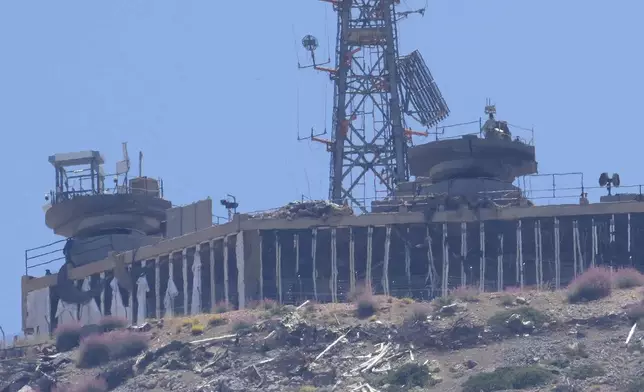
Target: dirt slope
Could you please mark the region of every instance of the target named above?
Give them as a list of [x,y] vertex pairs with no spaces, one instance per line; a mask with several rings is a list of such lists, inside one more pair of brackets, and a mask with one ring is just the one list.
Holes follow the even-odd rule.
[[[526,391],[637,391],[633,384],[642,374],[643,346],[640,339],[644,334],[637,331],[627,348],[625,340],[632,325],[625,307],[641,300],[640,290],[617,290],[609,298],[578,305],[567,304],[562,292],[537,292],[489,294],[462,293],[430,304],[383,297],[364,298],[356,303],[280,307],[270,302],[259,304],[256,309],[159,321],[152,320],[143,328],[127,333],[145,336],[149,349],[131,357],[114,359],[99,366],[81,369],[77,367],[79,350],[57,353],[52,343],[34,347],[26,357],[0,361],[0,392],[19,390],[27,385],[49,392],[56,383],[59,392],[90,392],[80,387],[96,377],[106,380],[110,391],[275,391],[312,392],[335,391],[496,391],[511,384]],[[494,375],[479,376],[501,367]],[[358,319],[357,307],[363,312]]]

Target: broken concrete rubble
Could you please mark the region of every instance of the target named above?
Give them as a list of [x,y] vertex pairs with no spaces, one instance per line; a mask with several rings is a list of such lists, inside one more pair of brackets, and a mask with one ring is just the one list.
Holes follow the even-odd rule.
[[251,218],[268,219],[285,219],[308,218],[322,218],[330,216],[347,216],[355,214],[350,206],[339,205],[325,200],[313,200],[311,201],[295,201],[276,209],[251,215]]
[[506,322],[509,329],[513,332],[519,334],[531,333],[535,328],[534,322],[530,320],[524,320],[520,314],[512,314]]

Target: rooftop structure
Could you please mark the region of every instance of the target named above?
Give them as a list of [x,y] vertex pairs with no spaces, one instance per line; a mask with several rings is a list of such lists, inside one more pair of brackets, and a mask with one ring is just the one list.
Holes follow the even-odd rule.
[[[47,225],[60,233],[70,234],[60,272],[38,277],[29,272],[36,258],[29,255],[23,280],[23,329],[29,334],[50,332],[62,318],[60,309],[82,320],[92,306],[95,314],[118,314],[135,322],[143,318],[208,311],[222,301],[243,309],[249,301],[271,297],[282,303],[300,303],[308,298],[324,302],[344,301],[360,284],[371,288],[375,293],[422,298],[439,296],[460,285],[476,286],[483,291],[503,290],[507,286],[534,286],[542,290],[561,287],[589,267],[602,264],[614,267],[641,264],[644,259],[644,247],[633,239],[644,227],[644,207],[640,191],[634,195],[614,192],[592,204],[585,195],[589,187],[579,189],[579,200],[572,204],[535,206],[514,178],[529,178],[536,169],[535,147],[512,136],[512,128],[490,116],[496,127],[483,127],[479,136],[434,141],[410,150],[411,167],[418,176],[412,181],[398,185],[395,195],[380,203],[374,203],[370,213],[356,215],[351,207],[324,201],[291,203],[278,209],[252,215],[237,212],[239,204],[232,196],[220,201],[231,213],[228,223],[212,224],[212,204],[209,199],[184,207],[173,207],[161,197],[162,190],[154,185],[138,194],[133,186],[142,176],[124,182],[124,172],[111,190],[105,187],[107,175],[102,174],[100,154],[94,152],[55,157],[57,180],[46,215]],[[83,185],[73,186],[69,168],[61,171],[66,161],[88,165]],[[599,187],[623,187],[618,175],[600,175]],[[108,249],[90,247],[91,241],[106,242]],[[502,198],[484,189],[498,190],[502,183]],[[65,216],[76,224],[67,224],[58,216]]]
[[[450,112],[419,52],[398,57],[396,20],[418,11],[399,12],[395,0],[328,0],[337,14],[339,30],[335,68],[326,68],[315,60],[316,38],[307,35],[302,43],[311,54],[314,68],[328,73],[335,88],[332,140],[310,137],[326,144],[331,154],[329,201],[301,201],[258,214],[244,214],[231,194],[219,202],[229,211],[229,218],[214,224],[210,199],[175,208],[164,197],[163,182],[141,175],[129,179],[130,165],[126,147],[114,175],[105,175],[103,157],[95,151],[50,156],[56,175],[55,188],[47,197],[45,223],[66,240],[26,251],[25,274],[22,279],[23,330],[28,334],[48,334],[62,321],[73,319],[89,324],[102,315],[117,315],[138,323],[146,318],[207,312],[222,302],[241,309],[250,301],[271,297],[281,303],[299,303],[308,299],[325,302],[343,301],[361,285],[379,294],[430,299],[461,285],[475,286],[482,291],[502,290],[509,286],[534,286],[540,290],[561,287],[590,267],[602,264],[614,267],[644,263],[644,244],[633,240],[644,228],[644,206],[641,186],[636,193],[618,194],[613,187],[623,188],[619,175],[600,174],[599,185],[609,192],[596,203],[590,203],[583,177],[572,204],[538,205],[537,198],[521,183],[538,175],[535,145],[515,134],[520,128],[496,118],[496,107],[487,102],[484,121],[478,121],[477,131],[451,138],[442,134],[450,126],[437,126]],[[436,140],[413,146],[412,135],[429,135],[429,131],[418,132],[406,127],[404,115],[427,128],[436,127]],[[384,191],[376,202],[355,190],[368,184],[375,184],[375,192]],[[36,276],[34,266],[60,267],[59,273]]]

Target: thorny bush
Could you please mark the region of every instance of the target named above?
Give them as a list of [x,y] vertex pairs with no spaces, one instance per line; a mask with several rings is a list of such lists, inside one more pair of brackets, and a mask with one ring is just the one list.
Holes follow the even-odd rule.
[[479,289],[471,286],[460,286],[455,289],[451,291],[451,295],[455,298],[462,301],[469,302],[479,302]]
[[425,366],[414,363],[407,363],[394,370],[396,371],[391,372],[384,378],[383,383],[392,385],[403,386],[407,389],[410,389],[415,387],[419,387],[423,388],[431,385],[432,381],[429,369]]
[[99,320],[98,325],[103,328],[104,332],[108,332],[120,329],[126,328],[129,324],[127,319],[121,317],[108,315],[109,316],[105,316]]
[[462,386],[462,392],[490,392],[517,389],[525,389],[542,385],[550,381],[555,375],[546,369],[536,365],[522,367],[500,367],[491,372],[484,372],[471,376]]
[[69,351],[77,347],[80,343],[82,332],[82,327],[80,323],[68,323],[59,325],[54,332],[56,349],[60,352],[64,352]]
[[521,318],[522,321],[532,321],[537,328],[548,321],[548,317],[540,311],[534,308],[527,306],[514,309],[501,310],[488,319],[488,324],[493,330],[500,331],[504,330],[508,328],[507,322],[513,314],[518,314]]
[[235,333],[240,334],[238,333],[243,333],[248,331],[253,327],[253,323],[249,320],[240,319],[233,322],[231,326],[231,330]]
[[357,299],[355,313],[356,311],[356,317],[363,319],[368,318],[376,314],[377,309],[376,300],[370,295],[364,294]]
[[644,275],[635,269],[633,268],[621,268],[617,269],[613,275],[613,283],[615,288],[622,289],[644,286]]
[[594,301],[609,296],[612,291],[611,271],[609,269],[601,267],[594,267],[596,268],[591,268],[578,277],[569,285],[567,295],[569,303],[577,303],[587,301]]
[[415,303],[410,306],[411,310],[411,314],[408,316],[408,320],[412,322],[422,322],[426,321],[431,312],[430,306],[426,303]]
[[81,341],[78,359],[77,366],[81,368],[88,368],[98,366],[108,362],[112,360],[131,357],[137,355],[148,348],[148,335],[126,331],[114,331],[109,333],[92,335],[85,338]]

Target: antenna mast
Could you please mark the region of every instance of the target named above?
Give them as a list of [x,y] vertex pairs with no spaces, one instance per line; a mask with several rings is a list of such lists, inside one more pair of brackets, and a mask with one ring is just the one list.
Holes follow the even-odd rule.
[[[397,21],[414,13],[424,14],[424,10],[396,13],[396,7],[400,0],[320,0],[331,4],[337,15],[336,59],[334,68],[326,68],[317,63],[314,54],[318,41],[312,36],[306,36],[301,43],[310,53],[313,64],[309,67],[328,74],[334,85],[334,103],[331,140],[310,138],[323,143],[331,154],[329,186],[329,199],[339,205],[348,199],[352,205],[366,213],[371,200],[380,192],[392,195],[397,184],[409,180],[407,151],[412,135],[423,134],[406,129],[403,114],[418,114],[422,125],[429,127],[448,116],[448,110],[419,54],[408,60],[398,58]],[[374,185],[373,193],[366,191],[369,183]],[[410,101],[417,111],[408,110]],[[418,79],[419,65],[423,74]]]

